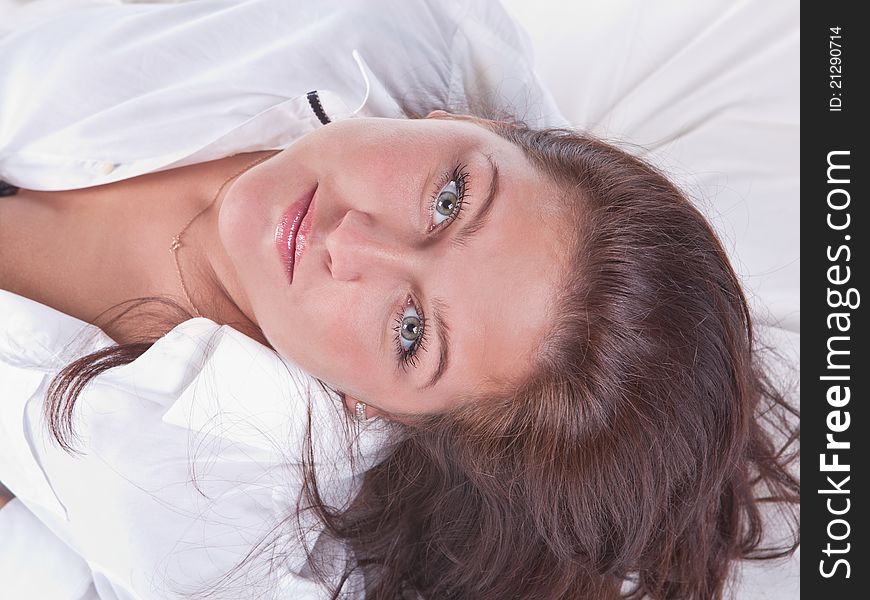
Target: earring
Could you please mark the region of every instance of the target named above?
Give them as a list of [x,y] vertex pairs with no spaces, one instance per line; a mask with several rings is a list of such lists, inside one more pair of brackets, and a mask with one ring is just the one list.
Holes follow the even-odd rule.
[[357,401],[355,407],[355,417],[357,421],[363,422],[367,420],[366,415],[366,409],[367,405],[363,402]]

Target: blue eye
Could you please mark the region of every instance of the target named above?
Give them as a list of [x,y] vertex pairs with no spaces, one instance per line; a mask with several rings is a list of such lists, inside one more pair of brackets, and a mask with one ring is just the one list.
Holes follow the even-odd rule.
[[450,218],[459,205],[459,195],[455,181],[451,180],[441,191],[436,200],[433,213],[435,224],[439,225]]
[[409,364],[416,366],[415,356],[418,350],[423,347],[424,339],[424,317],[417,309],[413,299],[409,296],[395,320],[396,324],[393,328],[396,333],[397,354],[399,358],[399,363],[403,368]]
[[442,183],[435,193],[431,210],[433,225],[432,229],[439,227],[442,223],[451,221],[458,217],[464,207],[465,199],[468,189],[468,173],[464,171],[465,165],[459,165],[447,177],[446,183]]
[[422,334],[422,319],[417,313],[416,309],[413,305],[409,305],[404,311],[400,331],[400,342],[403,349],[407,352],[415,344]]

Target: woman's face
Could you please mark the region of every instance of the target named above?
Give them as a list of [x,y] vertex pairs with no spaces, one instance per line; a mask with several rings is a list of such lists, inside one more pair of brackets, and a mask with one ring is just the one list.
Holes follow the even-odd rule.
[[[558,321],[548,312],[565,260],[559,233],[565,229],[551,207],[552,187],[536,172],[518,148],[468,118],[432,118],[413,120],[354,118],[332,123],[304,136],[287,149],[243,174],[229,188],[219,210],[219,234],[230,260],[245,309],[277,353],[346,395],[349,406],[359,399],[369,405],[368,415],[380,414],[401,419],[402,415],[439,412],[462,398],[516,382],[528,373],[535,351]],[[307,218],[312,226],[304,253],[294,266],[291,284],[275,245],[276,227],[288,207],[316,187]]]

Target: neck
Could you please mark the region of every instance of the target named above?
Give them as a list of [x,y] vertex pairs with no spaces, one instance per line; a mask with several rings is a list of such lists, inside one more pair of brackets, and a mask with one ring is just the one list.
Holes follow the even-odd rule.
[[187,181],[195,186],[188,194],[196,200],[185,221],[176,223],[176,230],[169,238],[168,249],[174,239],[181,243],[172,257],[175,263],[177,279],[177,286],[194,315],[207,317],[216,322],[229,325],[264,344],[268,345],[253,317],[253,312],[217,234],[220,209],[223,199],[236,179],[246,171],[274,155],[277,150],[242,154],[208,164],[201,174],[187,176]]
[[[184,319],[175,311],[157,311],[154,304],[144,304],[140,315],[136,308],[113,324],[111,319],[132,305],[122,303],[144,297],[167,297],[194,315],[195,311],[220,324],[226,324],[266,344],[219,240],[217,218],[222,198],[234,181],[229,181],[215,200],[215,193],[226,180],[257,159],[273,155],[275,151],[243,154],[86,189],[55,192],[23,190],[2,208],[9,213],[0,216],[0,247],[16,268],[0,277],[0,286],[98,326],[118,343],[130,342],[145,333],[160,335]],[[172,239],[202,210],[184,233],[177,260],[194,308],[190,305],[181,286],[175,260],[169,249]],[[14,232],[1,226],[14,220],[18,226]]]

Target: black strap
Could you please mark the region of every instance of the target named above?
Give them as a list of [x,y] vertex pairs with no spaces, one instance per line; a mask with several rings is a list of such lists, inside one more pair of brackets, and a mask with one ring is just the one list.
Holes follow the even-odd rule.
[[19,189],[19,188],[8,183],[0,179],[0,197],[16,195]]
[[310,106],[315,114],[323,125],[330,123],[331,119],[326,114],[323,108],[317,91],[312,91],[307,93],[307,98]]

